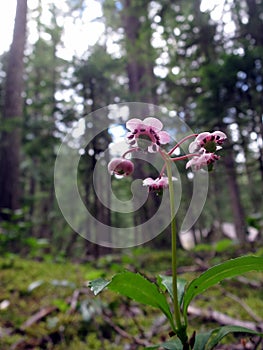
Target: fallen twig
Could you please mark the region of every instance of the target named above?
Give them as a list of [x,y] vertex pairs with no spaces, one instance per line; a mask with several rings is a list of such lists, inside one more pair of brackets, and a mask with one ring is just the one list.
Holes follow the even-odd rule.
[[191,315],[201,317],[206,320],[213,321],[215,321],[222,325],[231,325],[245,327],[255,331],[263,331],[263,322],[257,323],[249,321],[238,320],[220,312],[209,309],[201,309],[193,306],[189,306],[188,309],[188,313]]
[[22,324],[20,328],[22,331],[36,323],[50,314],[54,311],[58,310],[59,309],[55,306],[48,306],[43,308],[33,315],[27,320]]
[[147,346],[151,345],[150,344],[147,340],[143,340],[139,338],[128,333],[120,327],[115,324],[114,323],[111,319],[111,318],[104,314],[103,317],[104,317],[104,321],[110,325],[118,334],[124,338],[130,339],[131,340],[138,345]]
[[255,280],[251,280],[243,276],[240,276],[235,279],[241,283],[243,283],[250,286],[254,288],[258,288],[262,287],[262,282],[257,281]]
[[263,325],[263,320],[258,316],[257,316],[251,308],[242,300],[238,297],[231,293],[227,292],[225,292],[225,295],[233,300],[242,306],[242,307],[250,316],[252,318],[258,323],[262,323]]
[[70,300],[70,307],[68,311],[69,315],[70,314],[74,313],[77,307],[78,299],[80,294],[80,290],[79,289],[75,289],[77,290],[74,290],[73,294]]

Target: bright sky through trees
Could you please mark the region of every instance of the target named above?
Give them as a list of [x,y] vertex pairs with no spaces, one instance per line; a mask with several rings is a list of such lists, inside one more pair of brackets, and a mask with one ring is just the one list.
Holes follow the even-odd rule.
[[[94,45],[104,31],[104,23],[94,20],[102,15],[101,6],[96,0],[88,0],[87,6],[83,12],[81,20],[68,17],[61,17],[57,19],[59,24],[64,27],[64,35],[63,40],[64,44],[64,48],[59,51],[58,55],[66,59],[71,59],[73,55],[82,55],[84,50],[86,50],[88,46]],[[0,1],[0,31],[3,35],[0,42],[0,54],[8,50],[12,39],[16,5],[16,0],[9,0],[8,2],[4,1]],[[68,8],[64,0],[56,0],[52,1],[48,0],[42,0],[43,11],[42,18],[43,23],[49,23],[50,18],[50,14],[45,4],[54,3],[60,9],[66,12]],[[37,34],[34,22],[29,21],[28,41],[33,44],[37,39]],[[35,9],[39,1],[32,0],[28,0],[29,12]]]
[[[95,20],[102,15],[101,6],[96,0],[89,0],[87,3],[87,7],[84,11],[82,20],[75,20],[68,17],[59,19],[64,28],[64,48],[57,54],[66,59],[71,59],[73,55],[81,56],[88,46],[93,46],[103,33],[104,29],[104,23]],[[0,1],[0,32],[2,33],[2,37],[0,41],[0,54],[8,50],[12,39],[14,21],[16,5],[16,0],[11,0],[7,1]],[[218,20],[221,18],[223,9],[223,2],[220,0],[203,0],[201,6],[201,10],[204,11],[208,10],[211,11],[211,19]],[[56,0],[52,1],[48,0],[42,0],[43,10],[43,22],[49,21],[49,15],[48,11],[45,11],[45,5],[51,2],[57,4],[59,9],[63,9],[67,7],[64,0]],[[34,24],[29,22],[29,42],[35,43],[36,38],[36,32]],[[233,23],[230,18],[225,17],[224,22],[226,23],[224,28],[227,33],[233,31]],[[28,6],[30,10],[33,10],[36,6],[38,2],[34,0],[28,0]]]

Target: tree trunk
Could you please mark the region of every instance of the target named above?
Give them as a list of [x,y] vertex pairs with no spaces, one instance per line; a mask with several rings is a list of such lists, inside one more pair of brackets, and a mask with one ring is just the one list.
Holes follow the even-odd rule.
[[[122,18],[126,39],[125,45],[127,60],[126,70],[129,81],[129,86],[130,100],[137,102],[143,102],[157,105],[157,95],[155,91],[156,84],[153,72],[154,60],[154,53],[151,44],[151,37],[152,33],[151,28],[151,24],[148,17],[148,7],[149,1],[141,1],[123,0],[123,7]],[[141,234],[139,225],[144,222],[145,218],[150,219],[156,211],[156,202],[154,197],[151,193],[148,197],[153,197],[151,202],[150,199],[141,209],[139,213],[134,213],[135,237],[137,237]],[[133,175],[134,178],[139,178],[143,179],[149,176],[146,171],[145,167],[138,161],[136,165],[136,169]],[[145,107],[145,115],[147,115],[147,107]],[[137,118],[144,117],[139,115],[138,114]]]
[[259,6],[256,0],[246,0],[246,1],[248,8],[248,13],[249,17],[247,25],[246,24],[247,30],[247,34],[250,34],[253,39],[255,40],[255,44],[259,46],[263,46],[263,34],[262,36],[263,28],[263,23],[261,18],[260,17],[260,4]]
[[233,211],[233,219],[238,240],[243,244],[246,240],[246,227],[244,211],[241,202],[239,187],[238,185],[233,152],[231,148],[225,153],[223,159],[226,169],[227,178],[232,209]]
[[[12,210],[18,209],[20,205],[19,196],[20,198],[19,177],[20,155],[20,126],[23,108],[23,100],[22,96],[23,86],[23,72],[24,66],[23,62],[26,37],[27,0],[17,0],[17,5],[13,39],[9,55],[4,102],[3,123],[6,127],[1,136],[0,161],[0,211],[5,208]],[[8,215],[0,214],[1,218],[8,219]]]
[[124,7],[123,12],[123,24],[126,36],[127,67],[127,73],[129,81],[129,90],[131,94],[131,98],[135,101],[146,102],[156,104],[157,102],[155,90],[155,80],[153,72],[153,49],[151,45],[151,28],[148,16],[148,1],[144,2],[127,0],[123,0]]

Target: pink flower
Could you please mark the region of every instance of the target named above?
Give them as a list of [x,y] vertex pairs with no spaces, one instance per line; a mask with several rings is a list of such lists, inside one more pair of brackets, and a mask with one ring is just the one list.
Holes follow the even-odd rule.
[[204,154],[200,154],[200,156],[195,156],[190,160],[188,161],[186,165],[186,169],[192,166],[194,169],[195,170],[200,170],[200,169],[208,166],[208,170],[211,170],[213,163],[221,157],[213,153],[202,153]]
[[226,134],[220,131],[215,131],[211,133],[209,132],[204,132],[199,134],[196,138],[189,146],[189,150],[192,154],[193,153],[200,150],[202,148],[206,150],[206,152],[214,152],[219,149],[220,149],[223,143],[227,138]]
[[131,131],[127,133],[127,139],[130,145],[141,148],[150,152],[158,152],[160,144],[165,144],[170,141],[170,137],[168,133],[164,131],[161,131],[164,125],[157,118],[149,117],[142,120],[135,118],[129,120],[126,124],[126,128]]
[[[160,177],[156,178],[158,179],[147,178],[143,180],[143,186],[147,186],[149,190],[149,192],[152,191],[159,191],[165,189],[169,187],[169,184],[168,177],[164,176]],[[177,180],[175,179],[177,178],[173,177],[173,181]]]
[[110,174],[114,174],[118,175],[127,176],[131,174],[133,172],[134,168],[134,164],[129,160],[122,158],[116,158],[112,160],[111,160],[109,164],[108,165],[108,170]]

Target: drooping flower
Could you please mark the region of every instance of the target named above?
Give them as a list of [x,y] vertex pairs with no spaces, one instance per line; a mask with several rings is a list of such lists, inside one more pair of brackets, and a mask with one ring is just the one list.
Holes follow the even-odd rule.
[[215,131],[211,133],[209,132],[204,132],[199,134],[196,138],[189,146],[189,151],[192,153],[196,153],[194,152],[201,150],[199,149],[204,149],[206,152],[211,153],[221,148],[221,146],[226,139],[227,138],[226,134],[220,131]]
[[132,146],[138,147],[144,150],[148,150],[150,152],[158,152],[160,144],[165,144],[170,141],[170,137],[168,133],[164,131],[162,131],[163,125],[160,120],[152,117],[148,117],[143,120],[138,119],[134,118],[130,120],[126,123],[126,128],[131,131],[127,133],[127,137],[128,143]]
[[108,170],[110,174],[114,174],[118,175],[127,176],[131,174],[133,172],[134,168],[134,164],[129,160],[122,158],[115,158],[110,161],[108,165]]
[[[147,186],[149,191],[149,192],[154,191],[158,192],[169,187],[169,184],[168,177],[164,176],[160,177],[156,178],[158,179],[147,178],[143,180],[143,186]],[[173,178],[173,181],[177,180],[174,176]]]
[[212,170],[213,163],[221,157],[213,153],[202,153],[204,154],[200,154],[200,156],[195,156],[190,160],[188,161],[186,165],[186,169],[192,166],[194,169],[195,170],[199,170],[202,168],[208,167],[208,170]]

